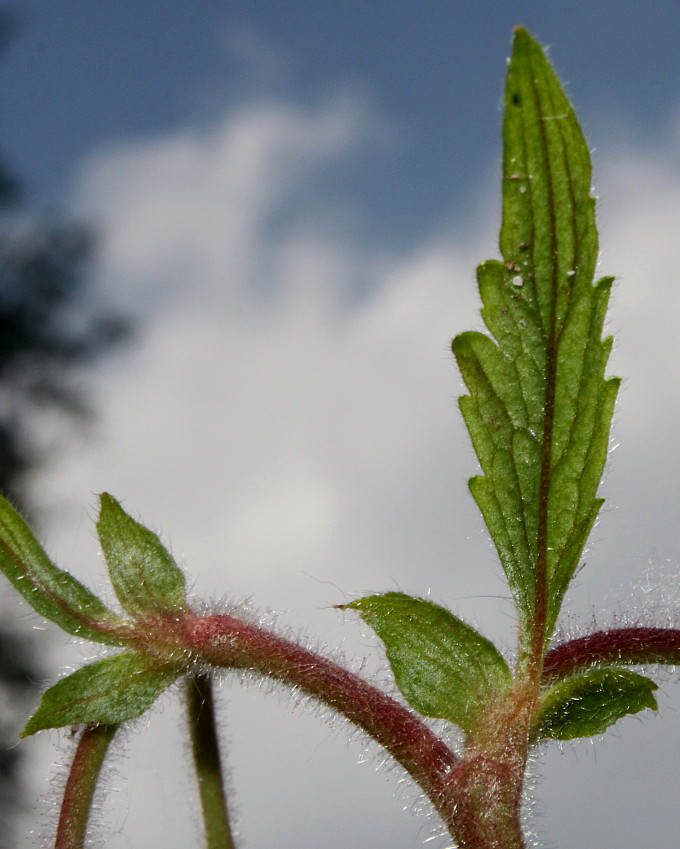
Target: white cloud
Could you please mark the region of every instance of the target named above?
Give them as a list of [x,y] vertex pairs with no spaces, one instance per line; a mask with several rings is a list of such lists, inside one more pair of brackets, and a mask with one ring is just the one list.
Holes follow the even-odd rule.
[[[477,239],[438,232],[410,254],[373,251],[314,223],[334,202],[311,188],[318,167],[340,161],[380,138],[380,125],[363,104],[341,99],[307,113],[279,103],[242,108],[211,130],[184,132],[103,152],[87,164],[78,193],[78,208],[99,220],[106,235],[98,271],[99,284],[144,318],[140,343],[92,376],[102,423],[100,439],[64,458],[42,479],[42,498],[48,503],[70,502],[75,522],[52,527],[49,546],[90,582],[101,585],[92,568],[94,545],[83,516],[92,512],[92,493],[107,489],[123,499],[130,510],[165,533],[202,595],[255,596],[256,603],[290,611],[287,621],[348,647],[351,654],[366,650],[366,639],[327,608],[349,594],[398,587],[444,601],[504,639],[511,631],[508,605],[489,596],[506,594],[463,481],[475,468],[453,401],[460,388],[447,345],[454,332],[479,326],[473,268],[490,254],[491,223],[481,220]],[[675,481],[680,478],[674,442],[659,462],[657,387],[651,379],[660,362],[677,371],[677,211],[680,207],[680,173],[656,156],[629,150],[598,176],[606,222],[604,271],[623,271],[612,324],[620,339],[615,368],[631,377],[617,420],[617,435],[630,443],[607,480],[607,495],[625,508],[605,516],[602,535],[613,539],[593,552],[596,562],[621,562],[633,575],[652,544],[635,542],[640,506],[626,500],[638,472],[656,459]],[[234,771],[249,846],[271,843],[271,822],[253,807],[264,780],[291,784],[275,738],[283,738],[306,783],[274,818],[276,834],[295,835],[295,845],[346,846],[348,832],[336,822],[325,792],[351,793],[355,846],[374,845],[377,830],[384,845],[410,847],[429,833],[422,821],[398,820],[389,789],[354,769],[356,755],[312,720],[271,719],[280,708],[239,692],[228,696]],[[132,845],[151,845],[147,817],[133,802],[125,829]],[[304,841],[318,826],[308,822],[307,792],[331,819],[322,840]],[[611,581],[612,570],[600,566],[593,593],[575,593],[585,604]],[[161,764],[153,775],[160,795],[172,793],[173,778]],[[673,388],[660,399],[664,415],[677,418],[678,393]],[[160,731],[153,729],[136,767],[160,748]],[[370,296],[352,301],[346,295],[362,280],[374,280]],[[255,764],[249,754],[272,746],[271,761]],[[165,845],[173,846],[178,827],[168,818]],[[153,719],[165,731],[175,714]],[[340,761],[337,786],[326,776]],[[677,539],[660,541],[678,552]],[[655,302],[662,289],[666,308]]]
[[247,305],[259,291],[277,284],[279,274],[271,253],[262,251],[262,237],[276,214],[295,215],[286,209],[304,196],[319,164],[345,156],[362,145],[377,143],[386,129],[368,115],[367,106],[361,99],[342,96],[313,112],[276,104],[250,106],[226,117],[220,125],[208,131],[186,130],[175,135],[105,151],[88,162],[76,206],[80,213],[102,224],[106,241],[101,270],[103,281],[132,302],[137,311],[145,306],[156,316],[173,296],[195,304],[198,289],[204,300],[211,291],[224,309],[239,306],[226,298],[243,295]]
[[[410,574],[400,539],[413,494],[454,505],[456,488],[442,476],[432,482],[423,477],[423,465],[438,469],[441,443],[451,444],[458,383],[447,348],[450,336],[471,321],[475,298],[470,284],[477,248],[448,246],[437,236],[410,256],[371,255],[344,235],[316,227],[317,214],[334,201],[303,190],[319,164],[337,161],[376,141],[376,121],[361,107],[342,99],[309,114],[282,106],[248,108],[229,117],[213,131],[188,133],[100,155],[86,168],[78,206],[100,221],[106,235],[98,273],[100,285],[132,306],[143,305],[141,343],[96,379],[101,414],[109,429],[104,444],[67,461],[71,493],[111,489],[142,515],[157,517],[181,539],[190,567],[197,560],[205,570],[217,560],[234,563],[231,584],[240,593],[241,568],[246,592],[265,590],[272,575],[309,572],[325,580],[335,575],[347,592],[367,589],[366,570],[376,565],[382,581]],[[348,294],[361,279],[372,280],[372,295],[353,302]],[[299,609],[298,589],[270,603]],[[61,470],[54,468],[54,486],[62,488]],[[260,519],[256,521],[255,495],[262,498]],[[274,520],[268,513],[278,505],[284,512]],[[222,579],[206,584],[219,593]],[[300,563],[300,544],[308,552]]]

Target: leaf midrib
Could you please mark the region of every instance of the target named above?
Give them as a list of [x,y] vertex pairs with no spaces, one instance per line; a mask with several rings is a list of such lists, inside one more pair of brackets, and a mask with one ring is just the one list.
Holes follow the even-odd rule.
[[[531,61],[529,56],[529,82],[539,120],[538,125],[542,143],[541,150],[546,177],[546,187],[548,198],[549,230],[551,265],[551,291],[548,336],[546,342],[545,396],[539,489],[536,554],[536,578],[534,600],[534,618],[531,636],[531,653],[536,676],[540,676],[545,649],[547,616],[548,516],[551,477],[552,443],[556,382],[557,346],[556,314],[558,279],[557,244],[556,222],[554,200],[555,194],[550,164],[543,112]],[[568,183],[571,188],[571,175],[568,175]]]

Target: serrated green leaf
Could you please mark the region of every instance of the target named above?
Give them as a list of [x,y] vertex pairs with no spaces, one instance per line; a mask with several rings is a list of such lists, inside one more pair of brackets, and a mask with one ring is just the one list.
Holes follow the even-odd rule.
[[127,624],[107,608],[99,598],[68,573],[54,564],[45,552],[28,525],[6,499],[0,497],[0,569],[36,612],[57,624],[69,633],[98,642],[111,645],[120,645],[124,643],[124,630]]
[[447,610],[429,601],[394,592],[382,595],[362,598],[345,606],[359,611],[362,617],[376,632],[385,645],[387,657],[400,691],[411,705],[423,715],[446,719],[471,733],[491,699],[502,697],[512,685],[511,673],[505,661],[491,642]]
[[113,497],[105,493],[100,496],[101,506],[97,529],[102,549],[106,559],[114,589],[123,607],[133,616],[143,618],[149,615],[180,611],[186,606],[186,585],[184,576],[172,557],[154,533],[130,517]]
[[589,152],[572,109],[539,45],[523,29],[517,28],[508,74],[505,98],[503,181],[503,214],[500,243],[503,260],[485,262],[477,269],[483,316],[490,335],[474,332],[460,334],[452,347],[469,392],[459,403],[484,475],[472,479],[470,487],[495,544],[516,603],[524,634],[539,621],[547,641],[552,631],[565,590],[576,569],[591,527],[603,501],[596,496],[607,452],[609,429],[619,381],[604,377],[612,340],[601,338],[611,284],[610,278],[592,285],[598,248]]
[[627,669],[607,668],[590,670],[580,675],[566,679],[551,687],[544,696],[537,722],[537,737],[567,740],[600,734],[624,716],[636,713],[646,708],[658,709],[654,694],[657,686],[653,681]]
[[179,668],[169,665],[159,665],[157,660],[134,652],[125,652],[114,656],[92,663],[63,679],[44,693],[38,709],[29,721],[21,735],[25,737],[44,729],[63,727],[82,723],[109,724],[130,720],[140,716],[177,677],[182,672]]

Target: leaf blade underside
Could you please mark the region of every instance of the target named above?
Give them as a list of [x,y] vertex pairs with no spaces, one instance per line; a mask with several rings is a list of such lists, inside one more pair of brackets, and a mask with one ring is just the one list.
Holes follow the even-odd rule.
[[460,399],[460,406],[484,475],[471,478],[470,488],[497,549],[518,609],[521,627],[525,633],[538,617],[546,641],[552,632],[562,599],[603,500],[596,497],[605,459],[618,380],[604,377],[612,340],[601,336],[612,281],[608,277],[593,285],[598,246],[594,199],[590,194],[591,167],[588,149],[573,111],[539,45],[522,28],[517,30],[507,79],[504,122],[503,213],[500,242],[503,259],[485,262],[477,269],[483,316],[490,335],[470,331],[455,337],[452,347],[469,393]]
[[44,729],[57,728],[78,724],[111,724],[130,720],[140,716],[181,673],[179,667],[166,664],[161,666],[156,659],[132,651],[126,652],[91,663],[61,680],[45,692],[37,709],[27,724],[21,736],[26,737]]
[[64,630],[79,637],[110,645],[122,645],[125,641],[124,635],[128,624],[107,608],[101,600],[75,578],[52,562],[25,521],[6,499],[0,497],[0,569],[36,612],[59,625]]
[[657,710],[656,698],[653,694],[658,687],[653,681],[628,669],[616,668],[590,669],[583,674],[566,679],[551,687],[544,696],[537,722],[537,737],[566,740],[600,734],[620,719],[648,708]]
[[130,615],[139,618],[165,613],[178,613],[186,608],[186,583],[184,575],[156,534],[136,521],[124,511],[118,501],[105,492],[100,497],[100,512],[97,527],[100,542],[109,570],[110,578],[119,601]]
[[512,677],[506,662],[491,642],[446,609],[429,601],[394,592],[359,599],[343,607],[358,610],[365,622],[373,628],[382,641],[398,687],[411,706],[426,716],[446,719],[468,732],[472,732],[491,700],[502,697],[511,687]]

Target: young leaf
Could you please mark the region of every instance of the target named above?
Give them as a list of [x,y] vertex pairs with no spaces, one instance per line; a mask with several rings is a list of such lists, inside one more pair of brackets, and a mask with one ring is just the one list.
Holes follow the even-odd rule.
[[501,696],[512,686],[511,674],[505,661],[493,644],[474,629],[443,608],[431,602],[396,592],[358,599],[345,607],[359,610],[362,617],[376,632],[385,645],[386,653],[400,691],[412,706],[425,716],[447,719],[468,732],[472,731],[490,700]]
[[484,475],[471,479],[470,487],[498,551],[526,634],[530,622],[547,638],[551,632],[567,586],[577,566],[588,535],[602,502],[596,495],[607,451],[609,428],[619,380],[603,378],[612,340],[601,338],[611,283],[609,278],[592,285],[598,248],[588,149],[572,109],[539,45],[521,28],[516,30],[505,96],[503,182],[503,215],[500,240],[503,261],[488,261],[477,269],[483,316],[491,336],[476,332],[463,333],[454,340],[453,349],[469,393],[459,403]]
[[57,624],[69,633],[104,644],[119,645],[124,643],[125,622],[106,608],[103,602],[72,576],[54,564],[47,555],[24,520],[6,499],[0,497],[0,570],[38,613]]
[[135,652],[124,652],[117,655],[92,663],[63,679],[44,693],[38,709],[29,721],[21,736],[26,737],[44,729],[63,727],[82,723],[91,724],[110,724],[126,721],[140,716],[178,676],[182,671],[173,665],[158,665],[158,661]]
[[538,719],[537,732],[538,737],[566,740],[600,734],[622,717],[636,713],[646,708],[657,709],[657,703],[653,693],[658,686],[649,679],[627,669],[606,668],[589,670],[581,675],[563,680],[549,689],[544,697]]
[[100,496],[101,507],[97,530],[115,591],[123,607],[133,616],[143,618],[148,615],[181,611],[186,605],[186,588],[184,576],[172,557],[156,535],[130,517],[113,497],[105,493]]

